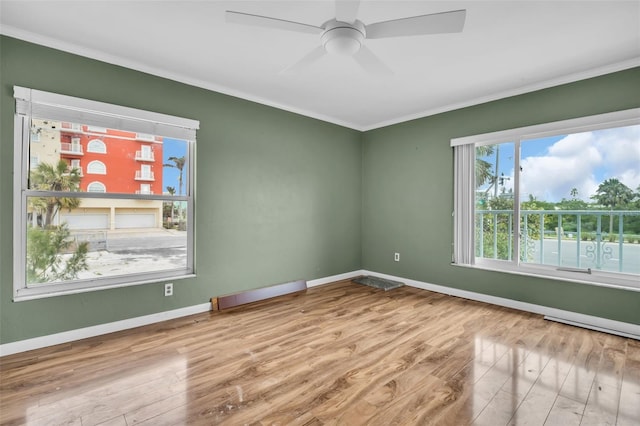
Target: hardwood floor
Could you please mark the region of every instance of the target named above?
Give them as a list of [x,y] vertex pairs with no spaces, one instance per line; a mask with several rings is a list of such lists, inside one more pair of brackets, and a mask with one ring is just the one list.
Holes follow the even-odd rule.
[[201,314],[149,326],[1,358],[0,424],[5,425],[192,425],[428,425],[640,425],[640,342],[543,320],[536,315],[407,287],[386,292],[346,281],[309,289],[305,294],[289,295],[228,311]]

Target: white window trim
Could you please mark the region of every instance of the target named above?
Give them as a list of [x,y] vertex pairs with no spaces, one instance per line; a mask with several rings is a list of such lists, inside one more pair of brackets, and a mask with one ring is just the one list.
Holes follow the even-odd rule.
[[14,85],[14,97],[16,101],[16,111],[18,115],[38,116],[64,122],[79,123],[134,132],[165,136],[178,139],[196,141],[196,132],[199,128],[199,121],[190,119],[90,100],[27,88]]
[[[106,145],[103,140],[97,139],[91,139],[87,144],[87,152],[96,153],[106,154],[107,152]],[[92,148],[96,146],[100,146],[100,149],[98,149]]]
[[[464,168],[475,166],[475,147],[510,142],[518,144],[524,140],[617,127],[622,127],[640,124],[640,108],[626,110],[500,131],[451,139],[450,146],[454,148],[454,209],[453,216],[454,234],[452,260],[453,265],[536,277],[556,279],[607,287],[622,288],[634,291],[640,291],[640,284],[636,275],[598,271],[588,273],[557,270],[556,266],[520,263],[517,255],[512,261],[475,258],[474,224],[475,216],[475,201],[465,192],[475,188],[475,172]],[[467,145],[472,146],[472,160],[470,164],[469,151],[463,149]],[[514,216],[518,214],[519,203],[514,204]],[[517,155],[515,161],[520,161]],[[517,247],[516,241],[513,247]]]
[[[107,169],[105,164],[101,161],[97,160],[93,160],[87,164],[86,171],[87,169],[87,174],[95,174],[106,175],[107,173]],[[98,167],[102,170],[98,171],[97,172],[94,168]]]
[[[106,193],[106,185],[103,183],[99,181],[93,181],[87,185],[87,192],[98,193]],[[96,185],[100,185],[102,189],[103,190],[99,191],[92,190],[89,188]]]
[[[106,289],[195,277],[195,213],[194,209],[195,189],[195,150],[196,132],[199,127],[199,121],[147,111],[14,86],[14,96],[16,100],[16,113],[14,117],[14,201],[14,256],[13,263],[14,301],[20,301]],[[27,196],[60,196],[69,194],[49,191],[34,191],[28,189],[29,158],[29,148],[32,118],[46,118],[54,120],[98,126],[136,132],[146,133],[188,141],[187,161],[189,165],[187,169],[185,195],[179,196],[81,192],[81,198],[141,199],[186,202],[188,215],[187,242],[187,266],[179,269],[87,279],[61,283],[45,283],[27,287],[25,268],[26,260]]]

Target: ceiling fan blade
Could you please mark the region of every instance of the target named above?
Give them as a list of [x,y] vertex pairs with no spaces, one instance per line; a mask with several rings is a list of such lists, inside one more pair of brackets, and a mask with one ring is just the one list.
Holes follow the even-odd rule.
[[342,22],[351,23],[355,22],[360,2],[359,0],[335,0],[336,12],[336,20]]
[[406,36],[461,32],[464,26],[466,14],[466,10],[457,10],[445,12],[399,19],[375,23],[366,26],[366,38],[371,39]]
[[314,34],[318,34],[322,33],[323,29],[312,25],[262,16],[233,11],[226,11],[225,16],[227,23],[232,23],[253,26],[257,26],[275,29]]
[[298,73],[302,69],[306,68],[326,54],[326,52],[323,46],[318,46],[310,52],[297,62],[281,71],[280,74],[294,74]]
[[378,76],[389,76],[393,75],[393,71],[385,64],[369,49],[363,45],[357,53],[353,57],[364,70],[373,75]]

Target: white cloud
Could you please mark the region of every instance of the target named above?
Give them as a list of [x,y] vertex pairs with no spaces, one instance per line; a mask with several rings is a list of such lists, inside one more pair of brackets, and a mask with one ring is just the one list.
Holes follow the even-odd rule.
[[634,190],[640,185],[640,126],[632,126],[627,128],[599,131],[600,136],[594,143],[604,155],[605,162],[608,166],[608,175],[603,178],[616,178],[629,187]]
[[634,190],[640,185],[640,125],[626,128],[571,134],[559,140],[549,147],[544,155],[524,157],[521,162],[521,199],[528,199],[531,194],[537,199],[548,201],[559,201],[563,198],[571,199],[571,190],[575,187],[578,191],[578,198],[588,201],[602,181],[609,178],[616,178]]

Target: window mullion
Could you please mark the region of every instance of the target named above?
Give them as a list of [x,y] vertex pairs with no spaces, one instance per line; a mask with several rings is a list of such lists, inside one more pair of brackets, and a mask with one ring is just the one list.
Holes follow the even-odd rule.
[[16,115],[14,119],[14,147],[21,147],[21,155],[14,155],[14,231],[13,237],[14,247],[13,276],[14,290],[14,294],[22,287],[25,281],[26,273],[25,269],[26,261],[26,218],[24,212],[26,212],[27,200],[26,189],[28,185],[28,175],[21,170],[28,169],[29,147],[29,137],[31,130],[31,125],[29,117]]
[[513,224],[514,229],[513,236],[514,236],[512,258],[516,265],[520,265],[520,234],[521,230],[520,207],[520,164],[520,150],[521,140],[519,139],[515,142],[514,151],[514,178],[513,213],[514,217]]

